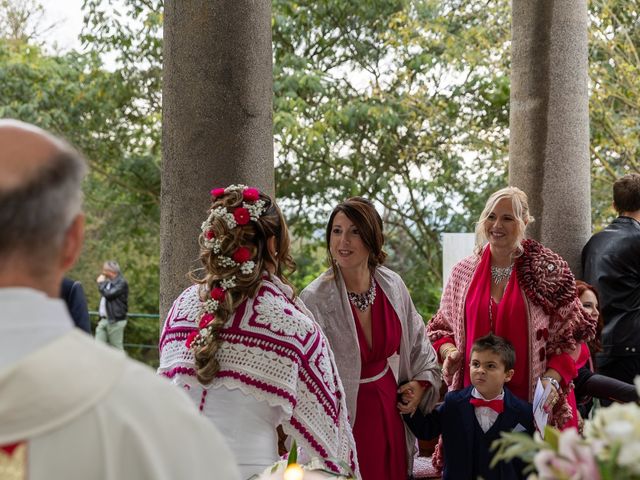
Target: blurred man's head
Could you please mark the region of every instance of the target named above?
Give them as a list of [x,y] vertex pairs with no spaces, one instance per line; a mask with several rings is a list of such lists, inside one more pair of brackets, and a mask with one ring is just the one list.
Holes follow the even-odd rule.
[[51,296],[57,296],[62,275],[74,264],[80,252],[83,234],[83,226],[81,182],[87,170],[86,163],[80,154],[63,141],[36,127],[19,121],[0,119],[0,287],[23,286],[43,290]]
[[104,275],[110,279],[116,278],[121,272],[120,266],[117,261],[113,260],[109,260],[104,262],[102,271],[103,275]]

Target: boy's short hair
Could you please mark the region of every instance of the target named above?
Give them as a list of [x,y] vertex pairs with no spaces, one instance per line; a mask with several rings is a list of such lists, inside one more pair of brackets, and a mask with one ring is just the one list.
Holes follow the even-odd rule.
[[491,333],[475,340],[472,346],[470,354],[474,352],[481,352],[489,350],[500,357],[505,367],[505,371],[513,369],[515,365],[516,356],[514,347],[509,341],[504,338]]

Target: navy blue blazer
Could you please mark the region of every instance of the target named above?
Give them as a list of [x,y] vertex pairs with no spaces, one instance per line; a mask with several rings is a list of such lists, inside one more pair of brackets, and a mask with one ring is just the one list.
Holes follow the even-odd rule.
[[523,463],[517,460],[510,462],[501,462],[490,470],[489,465],[493,454],[490,450],[491,443],[500,437],[500,432],[511,432],[520,424],[522,430],[532,434],[534,430],[532,405],[515,397],[505,386],[504,391],[504,411],[498,415],[495,423],[486,433],[482,431],[475,415],[474,407],[470,402],[473,385],[464,389],[447,393],[443,403],[429,414],[423,414],[418,410],[413,416],[403,415],[405,422],[417,438],[427,440],[442,435],[444,460],[443,480],[458,480],[475,479],[480,476],[486,480],[522,479]]
[[91,335],[91,327],[87,303],[86,297],[81,283],[65,277],[62,282],[60,296],[65,302],[76,327],[77,327]]

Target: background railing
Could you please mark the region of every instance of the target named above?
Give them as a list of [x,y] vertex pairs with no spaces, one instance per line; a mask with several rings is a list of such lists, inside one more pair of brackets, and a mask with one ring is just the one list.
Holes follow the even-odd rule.
[[[123,345],[126,351],[130,356],[147,364],[153,367],[157,367],[158,361],[159,319],[159,314],[141,313],[132,312],[127,314],[128,322],[124,335],[125,341]],[[90,310],[89,313],[92,326],[92,333],[95,334],[95,327],[99,318],[99,312]]]

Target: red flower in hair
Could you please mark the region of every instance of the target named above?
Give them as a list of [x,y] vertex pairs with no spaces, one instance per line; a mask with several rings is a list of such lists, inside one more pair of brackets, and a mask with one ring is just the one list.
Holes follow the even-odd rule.
[[208,240],[212,240],[215,236],[215,232],[212,230],[210,229],[206,231],[205,236]]
[[225,296],[224,290],[220,287],[216,287],[211,290],[211,298],[219,302],[223,301]]
[[202,317],[199,323],[199,327],[200,329],[204,328],[209,325],[213,321],[215,317],[210,313],[205,313]]
[[242,246],[237,248],[232,257],[234,261],[238,263],[242,263],[246,262],[250,260],[252,256],[251,251],[247,248]]
[[238,207],[240,208],[236,208],[233,214],[236,222],[240,225],[246,225],[250,220],[250,214],[249,212],[246,208],[242,207]]
[[215,188],[210,191],[210,193],[212,196],[217,198],[223,196],[225,193],[225,189],[223,188]]
[[259,194],[260,196],[259,190],[255,188],[250,187],[243,190],[243,196],[244,200],[251,201],[257,201],[259,198]]
[[192,343],[199,332],[198,331],[194,331],[190,333],[187,338],[185,344],[188,349],[190,348]]

